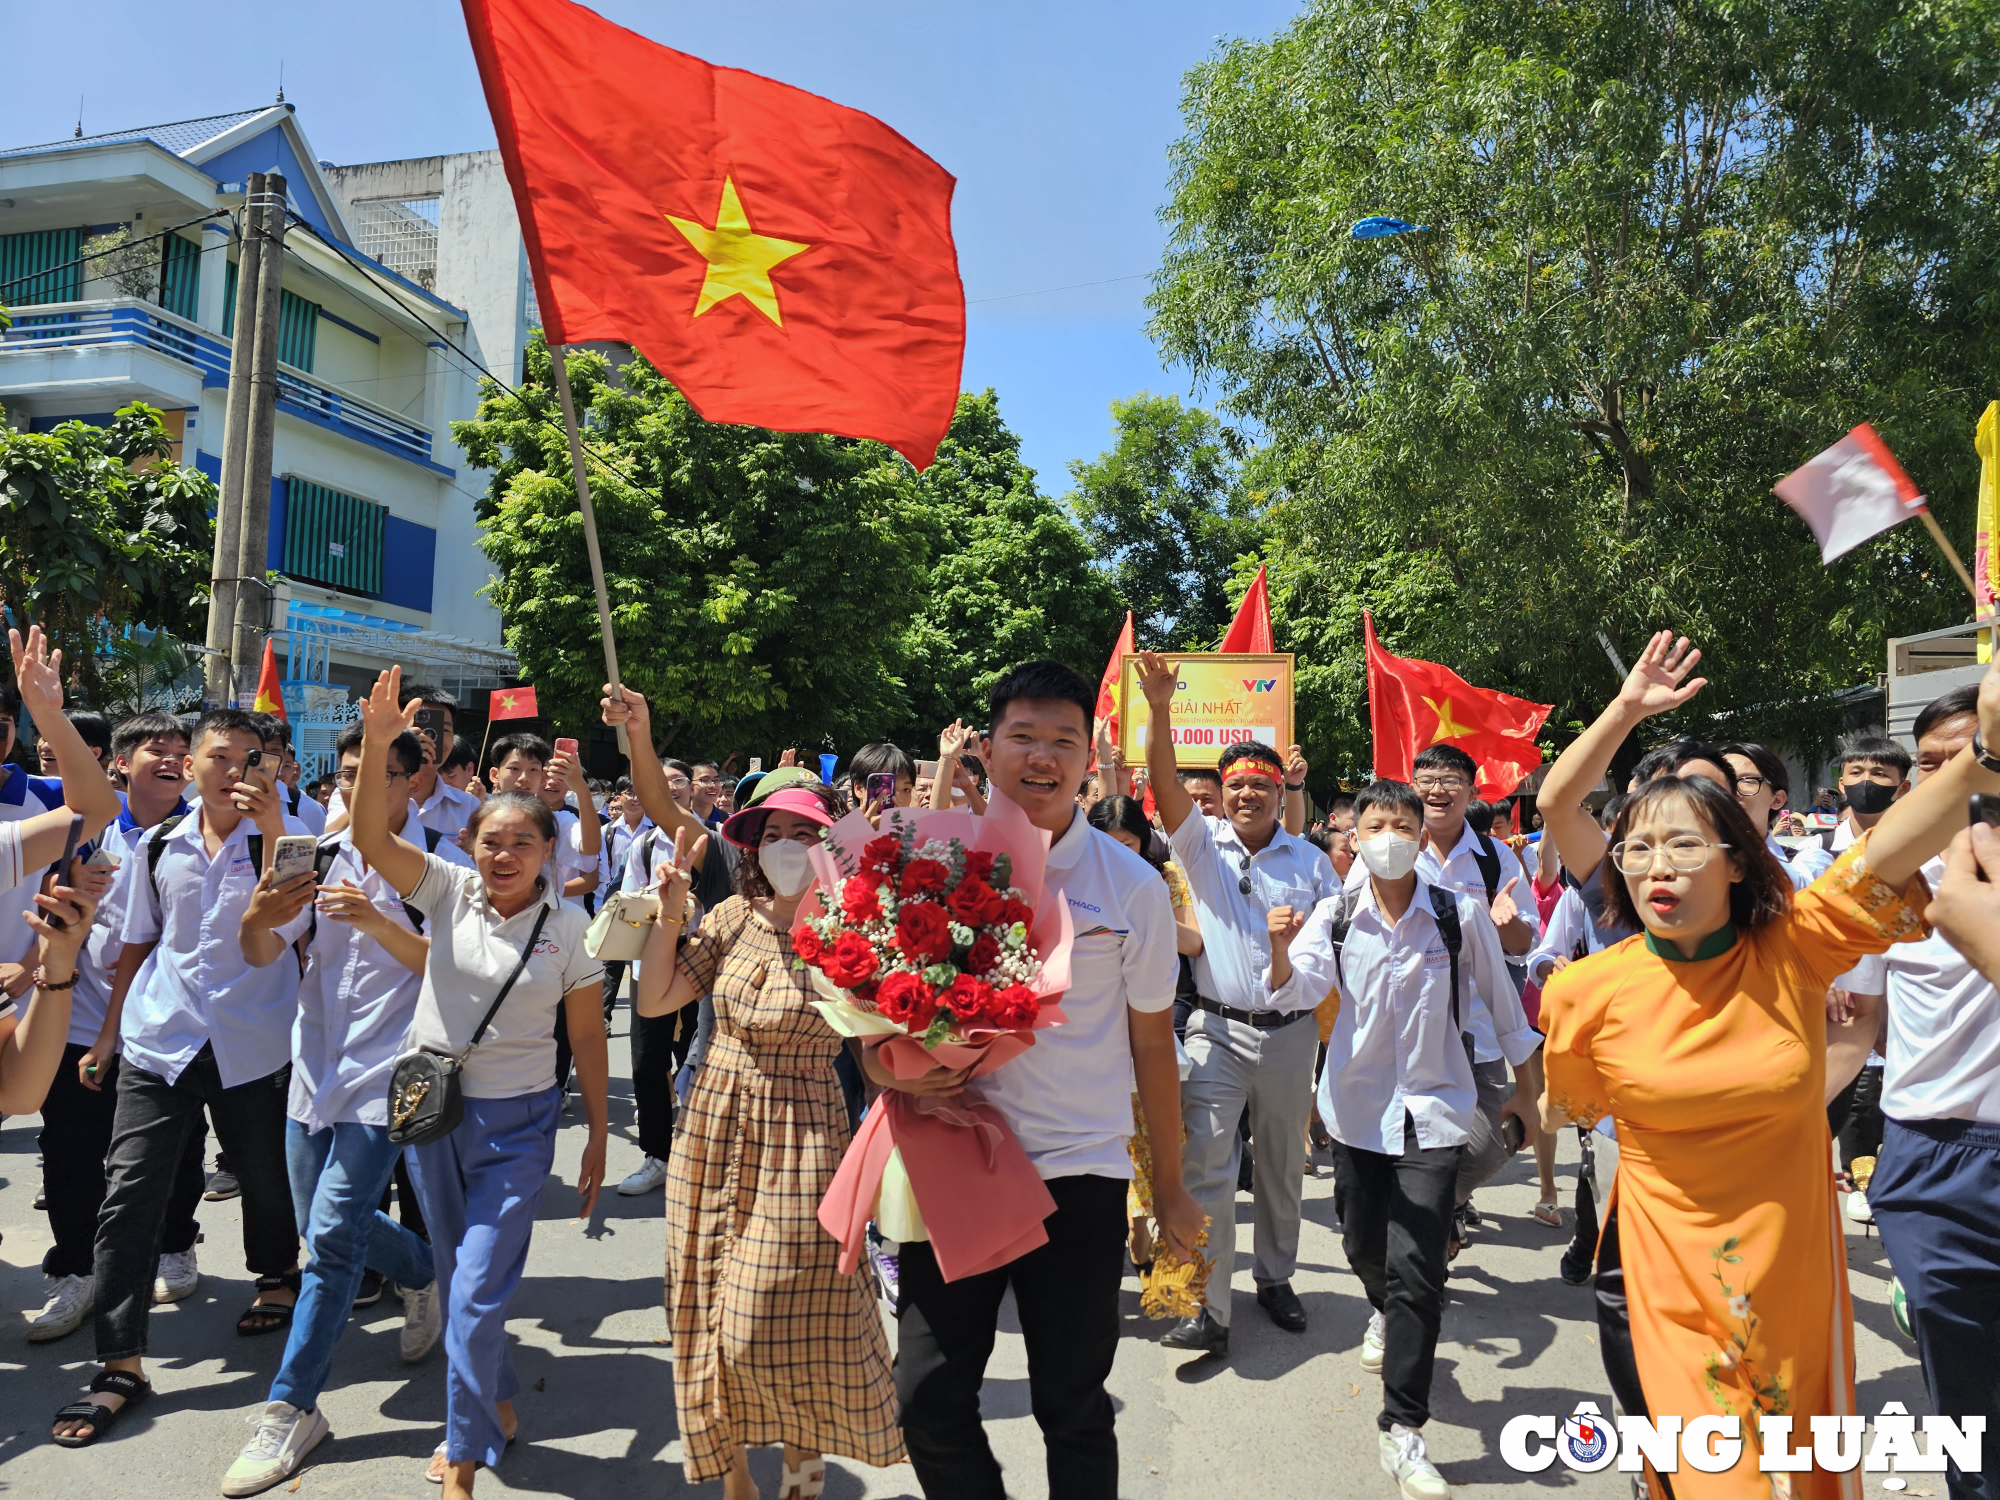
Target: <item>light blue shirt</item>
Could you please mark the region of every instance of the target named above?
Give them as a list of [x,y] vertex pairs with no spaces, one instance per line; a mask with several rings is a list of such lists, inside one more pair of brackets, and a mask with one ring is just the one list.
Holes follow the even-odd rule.
[[[121,1020],[121,1051],[127,1063],[174,1082],[205,1046],[212,1044],[223,1086],[231,1087],[275,1074],[289,1062],[299,983],[299,965],[285,956],[263,968],[249,965],[239,944],[240,925],[258,878],[248,847],[252,821],[241,819],[211,861],[205,848],[199,806],[166,835],[155,871],[159,895],[156,902],[147,873],[146,840],[137,843],[123,868],[126,943],[159,942],[151,960],[127,997]],[[277,931],[288,944],[304,932],[312,917],[310,905]],[[307,834],[303,824],[287,816],[285,833]]]
[[[1190,887],[1205,946],[1192,962],[1199,995],[1240,1010],[1282,1013],[1316,1006],[1323,993],[1308,998],[1289,991],[1274,997],[1266,981],[1271,962],[1267,916],[1276,907],[1289,906],[1302,915],[1341,888],[1329,858],[1315,846],[1277,826],[1269,843],[1252,856],[1229,821],[1207,818],[1197,810],[1190,813],[1170,837],[1174,856]],[[1247,876],[1250,888],[1247,894],[1241,889]]]

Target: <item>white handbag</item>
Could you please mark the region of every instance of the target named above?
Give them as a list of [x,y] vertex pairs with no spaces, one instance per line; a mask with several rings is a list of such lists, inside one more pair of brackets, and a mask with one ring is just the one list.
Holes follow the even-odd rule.
[[586,934],[585,947],[590,957],[606,962],[632,962],[641,958],[652,928],[659,918],[661,907],[658,895],[652,891],[617,892],[607,897],[597,912]]

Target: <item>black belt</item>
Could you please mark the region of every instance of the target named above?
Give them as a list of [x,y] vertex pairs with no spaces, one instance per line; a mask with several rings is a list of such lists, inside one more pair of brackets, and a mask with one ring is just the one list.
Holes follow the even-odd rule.
[[1314,1014],[1313,1010],[1301,1010],[1285,1013],[1245,1010],[1225,1005],[1197,995],[1192,1002],[1196,1008],[1263,1031],[1279,1030]]

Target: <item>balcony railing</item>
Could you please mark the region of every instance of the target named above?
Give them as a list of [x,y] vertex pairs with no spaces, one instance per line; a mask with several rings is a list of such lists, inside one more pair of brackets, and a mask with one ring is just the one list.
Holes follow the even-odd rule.
[[[41,305],[18,312],[13,327],[0,334],[0,358],[16,351],[122,345],[140,345],[199,369],[205,385],[227,385],[231,361],[230,342],[149,303],[122,298]],[[320,381],[306,372],[281,363],[278,370],[278,409],[433,467],[431,430],[394,411]]]

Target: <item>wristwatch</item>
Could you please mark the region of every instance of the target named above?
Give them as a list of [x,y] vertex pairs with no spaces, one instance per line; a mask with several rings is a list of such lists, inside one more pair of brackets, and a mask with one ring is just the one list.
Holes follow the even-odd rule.
[[1987,750],[1983,743],[1979,733],[1975,731],[1971,747],[1974,757],[1981,768],[1991,773],[2000,774],[2000,756],[1996,756]]

